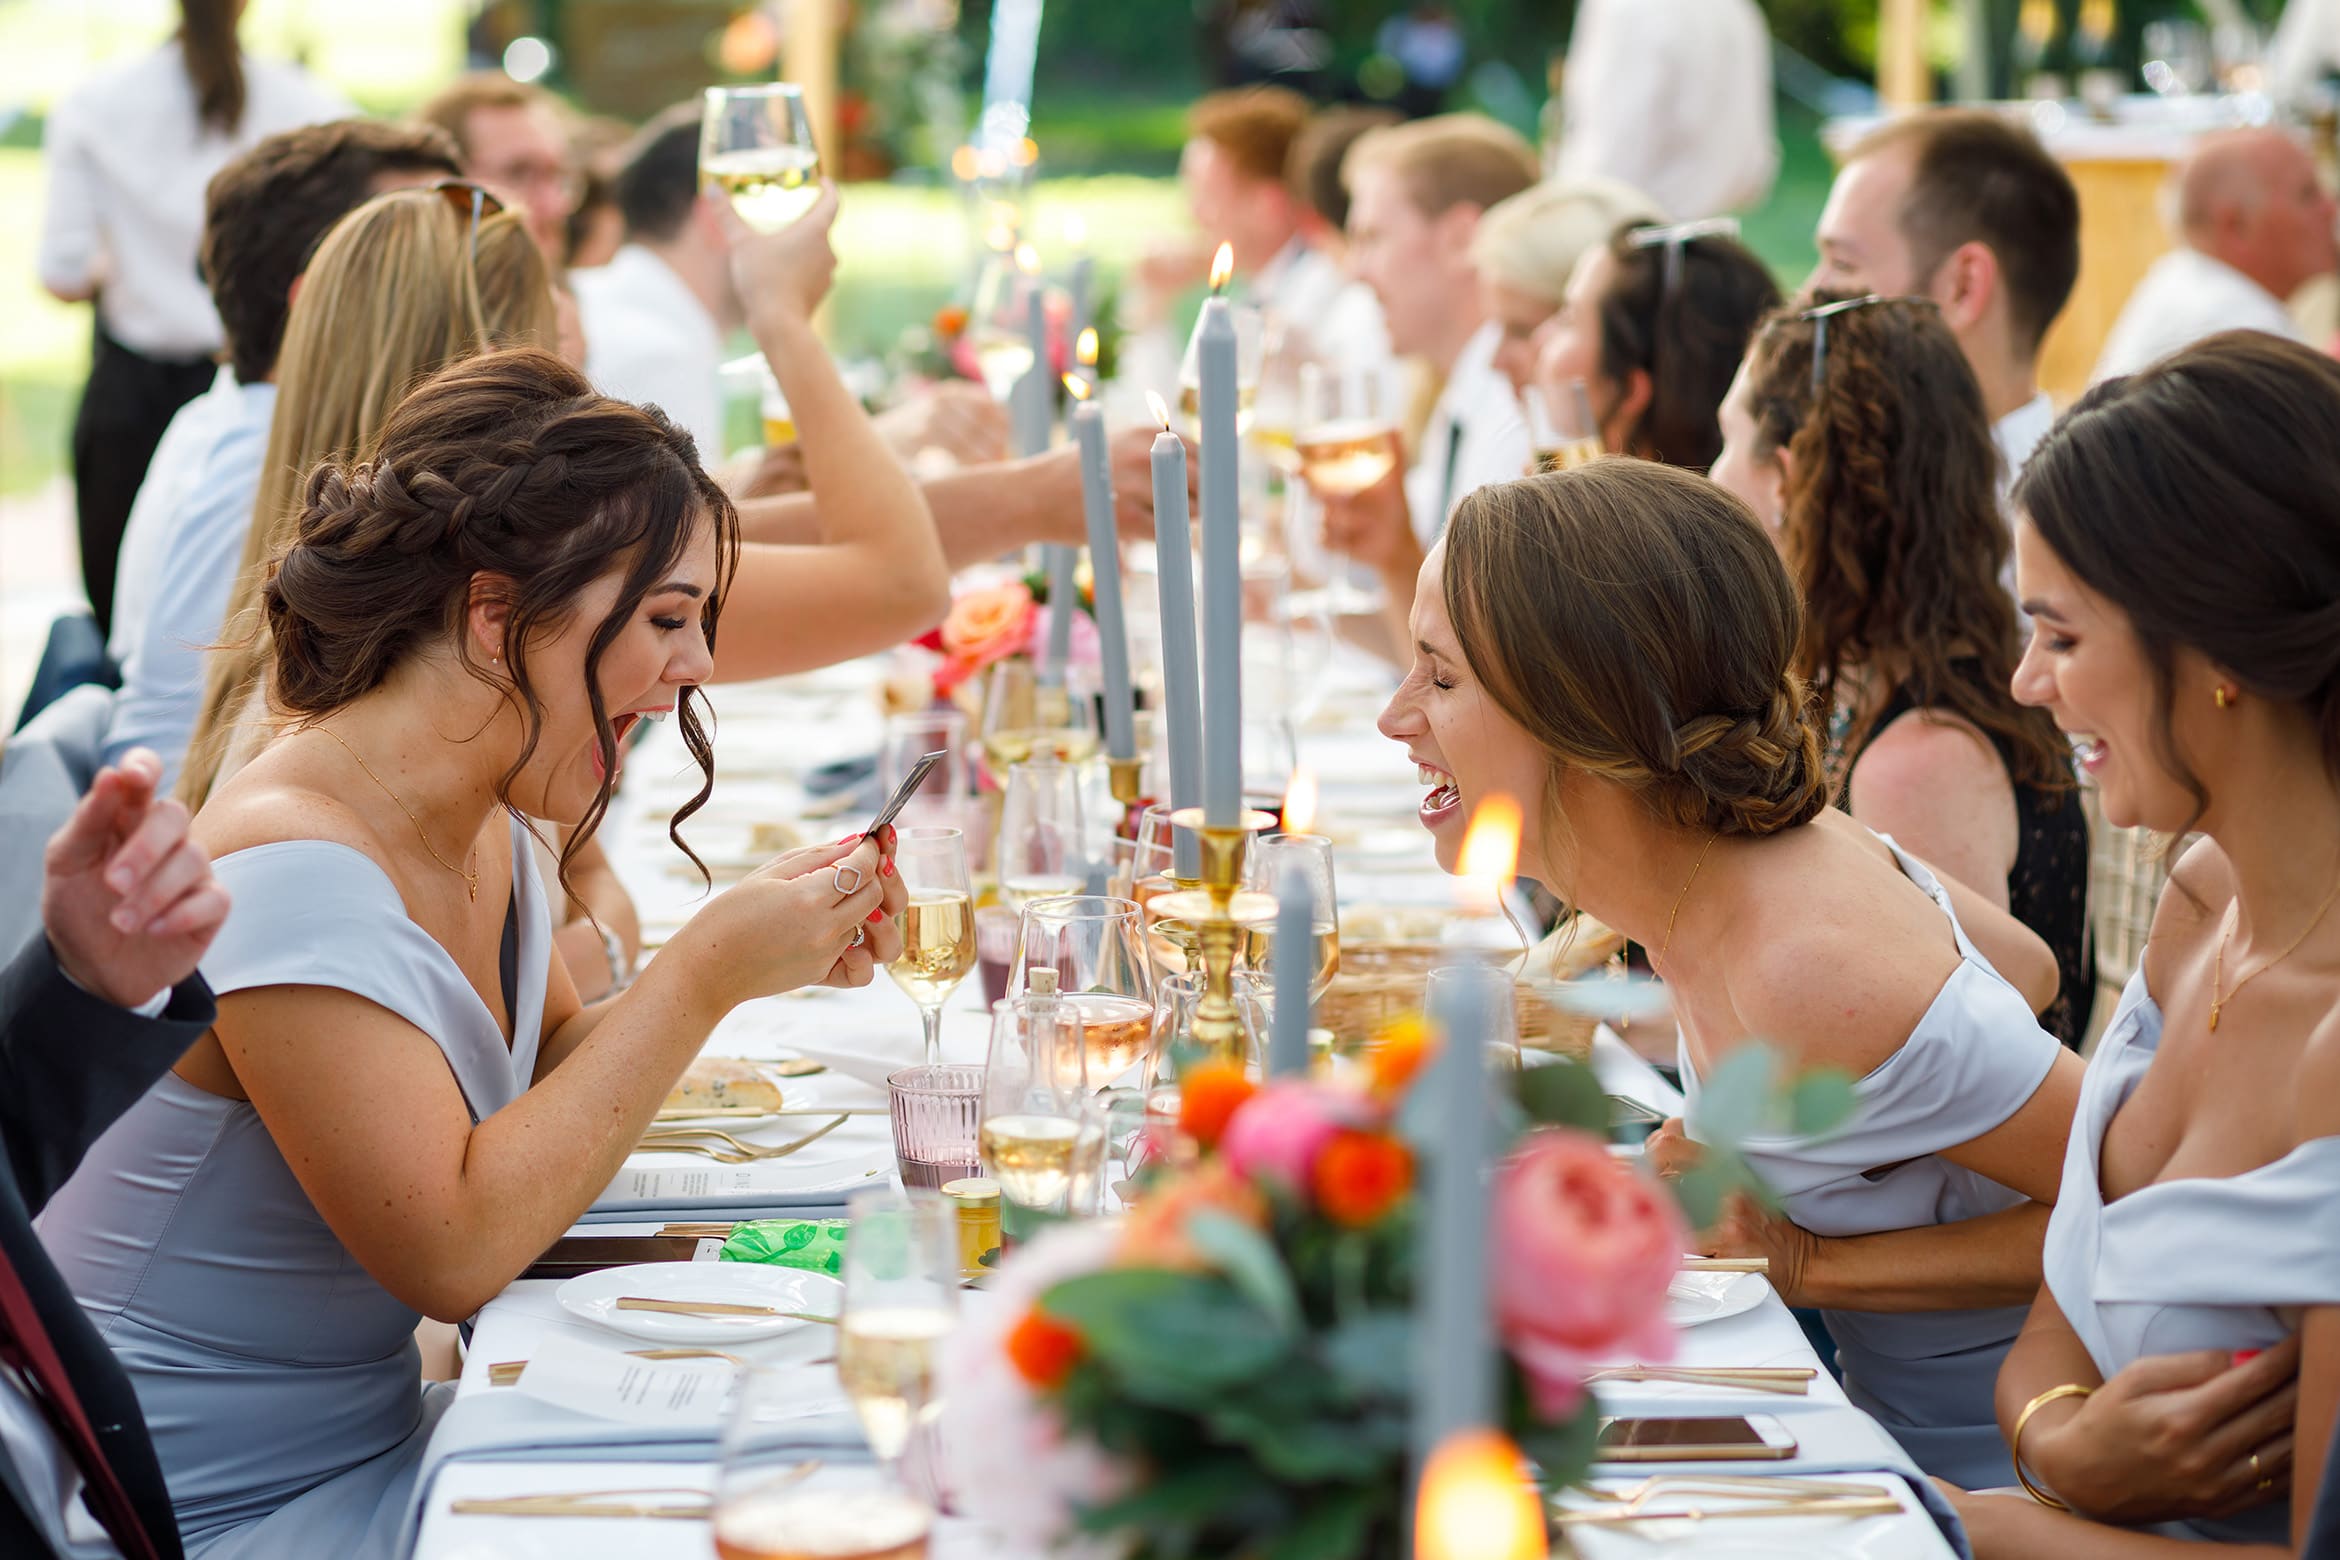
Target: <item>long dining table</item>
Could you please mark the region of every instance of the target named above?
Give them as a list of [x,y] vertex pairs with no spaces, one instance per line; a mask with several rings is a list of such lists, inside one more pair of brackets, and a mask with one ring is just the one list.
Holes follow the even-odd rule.
[[[607,1498],[600,1508],[703,1502],[716,1476],[726,1362],[703,1362],[711,1378],[682,1411],[605,1392],[581,1404],[577,1384],[636,1344],[563,1309],[558,1278],[521,1278],[482,1310],[468,1327],[463,1373],[433,1434],[406,1528],[417,1560],[709,1557],[710,1529],[703,1517],[513,1514],[512,1497],[634,1491],[684,1492]],[[1874,1513],[1572,1527],[1576,1553],[1596,1559],[1675,1552],[1928,1559],[1962,1552],[1932,1493],[1891,1439],[1847,1399],[1761,1275],[1702,1276],[1678,1299],[1698,1320],[1682,1329],[1676,1365],[1810,1369],[1808,1389],[1796,1396],[1672,1381],[1605,1381],[1598,1389],[1605,1412],[1626,1416],[1773,1414],[1796,1438],[1795,1456],[1744,1470],[1851,1482],[1871,1493]],[[884,1077],[920,1059],[920,1025],[913,1004],[882,975],[863,990],[811,990],[747,1003],[724,1020],[705,1045],[707,1056],[810,1060],[824,1070],[787,1081],[790,1115],[738,1136],[778,1146],[832,1128],[787,1156],[732,1166],[671,1149],[638,1151],[572,1234],[650,1234],[677,1223],[840,1214],[854,1189],[891,1184],[895,1174]],[[782,680],[713,690],[717,782],[708,805],[682,827],[722,888],[792,841],[812,843],[855,832],[870,814],[867,795],[822,785],[878,747],[888,661],[881,657]],[[1371,726],[1391,677],[1364,653],[1340,646],[1321,665],[1297,735],[1299,762],[1319,779],[1319,830],[1334,835],[1342,902],[1444,904],[1451,891],[1412,815],[1422,794],[1411,762]],[[650,958],[708,901],[698,874],[667,838],[673,813],[701,783],[673,727],[658,729],[629,754],[604,838],[639,911]],[[812,1481],[843,1489],[878,1477],[839,1385],[826,1329],[806,1328],[732,1351],[801,1376],[801,1435]],[[1675,1115],[1681,1097],[1657,1071],[1603,1029],[1591,1056],[1606,1091]],[[970,976],[945,1008],[941,1041],[947,1061],[981,1062],[988,1031],[979,980]],[[937,1557],[1024,1556],[963,1519],[941,1518],[931,1549]],[[1610,1496],[1636,1493],[1650,1477],[1698,1474],[1697,1468],[1647,1464],[1595,1480]],[[705,1239],[696,1256],[712,1260],[720,1240]]]

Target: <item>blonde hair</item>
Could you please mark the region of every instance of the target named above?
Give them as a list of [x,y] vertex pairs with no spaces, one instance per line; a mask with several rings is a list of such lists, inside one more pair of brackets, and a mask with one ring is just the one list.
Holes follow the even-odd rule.
[[1342,181],[1352,191],[1358,171],[1368,167],[1388,168],[1398,176],[1415,206],[1434,217],[1461,203],[1490,208],[1536,184],[1540,171],[1533,148],[1517,132],[1484,115],[1455,112],[1372,130],[1359,137],[1343,159]]
[[1471,257],[1482,277],[1557,306],[1564,297],[1569,279],[1581,255],[1605,244],[1620,225],[1664,222],[1664,215],[1649,197],[1622,181],[1598,177],[1540,183],[1489,208],[1476,228]]
[[368,459],[393,409],[413,385],[448,364],[501,345],[552,346],[558,337],[549,270],[517,214],[485,216],[475,229],[442,191],[408,190],[377,196],[333,226],[303,275],[277,365],[277,398],[253,516],[224,621],[223,643],[209,656],[204,699],[180,781],[180,799],[197,809],[215,788],[236,724],[260,704],[271,647],[258,612],[267,561],[291,543],[306,477],[320,462]]

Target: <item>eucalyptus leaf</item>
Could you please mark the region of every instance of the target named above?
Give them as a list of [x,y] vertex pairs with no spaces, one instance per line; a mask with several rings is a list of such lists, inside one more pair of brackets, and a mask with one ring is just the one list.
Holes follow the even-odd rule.
[[1206,1422],[1216,1437],[1245,1446],[1262,1469],[1287,1483],[1365,1482],[1392,1463],[1394,1448],[1378,1445],[1348,1417],[1296,1411],[1261,1394],[1251,1399],[1225,1402],[1207,1414]]
[[1202,1210],[1188,1216],[1185,1231],[1199,1253],[1217,1265],[1230,1284],[1271,1320],[1287,1338],[1298,1331],[1301,1318],[1298,1298],[1293,1289],[1291,1274],[1268,1238],[1255,1228],[1217,1210]]
[[1546,1488],[1556,1488],[1579,1479],[1590,1465],[1600,1417],[1589,1401],[1567,1420],[1557,1424],[1532,1423],[1518,1439],[1522,1450],[1542,1471]]
[[1521,1070],[1518,1099],[1530,1117],[1539,1125],[1570,1127],[1605,1136],[1610,1124],[1610,1110],[1605,1092],[1591,1069],[1571,1061],[1563,1061]]
[[1701,1081],[1698,1104],[1698,1136],[1703,1143],[1737,1146],[1760,1132],[1776,1113],[1773,1096],[1780,1065],[1774,1052],[1766,1045],[1751,1042],[1738,1047]]
[[1260,1551],[1261,1560],[1345,1560],[1366,1553],[1366,1540],[1377,1515],[1393,1497],[1388,1490],[1365,1487],[1324,1491],[1313,1498],[1296,1521]]
[[1412,1389],[1413,1321],[1410,1312],[1374,1309],[1344,1320],[1324,1335],[1319,1354],[1342,1387],[1356,1398],[1404,1401]]
[[1853,1080],[1849,1074],[1837,1069],[1821,1069],[1806,1073],[1794,1082],[1788,1095],[1788,1115],[1791,1131],[1797,1135],[1815,1137],[1830,1132],[1850,1119],[1858,1104]]
[[1072,1277],[1048,1290],[1042,1302],[1048,1313],[1078,1330],[1093,1355],[1133,1391],[1156,1401],[1183,1399],[1188,1391],[1232,1387],[1256,1377],[1289,1354],[1287,1335],[1275,1320],[1217,1276],[1130,1267]]
[[1254,1504],[1275,1493],[1273,1483],[1254,1465],[1239,1456],[1224,1456],[1188,1462],[1169,1470],[1120,1499],[1081,1511],[1077,1522],[1084,1531],[1103,1534],[1143,1528],[1156,1542],[1167,1536],[1164,1529],[1191,1531],[1212,1515],[1231,1506]]

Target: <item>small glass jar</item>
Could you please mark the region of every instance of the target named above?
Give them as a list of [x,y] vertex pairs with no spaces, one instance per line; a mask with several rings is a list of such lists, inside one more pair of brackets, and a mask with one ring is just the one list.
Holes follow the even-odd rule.
[[951,1181],[941,1188],[942,1194],[956,1213],[962,1279],[972,1280],[992,1272],[1001,1244],[1001,1190],[997,1181],[984,1177],[969,1177]]

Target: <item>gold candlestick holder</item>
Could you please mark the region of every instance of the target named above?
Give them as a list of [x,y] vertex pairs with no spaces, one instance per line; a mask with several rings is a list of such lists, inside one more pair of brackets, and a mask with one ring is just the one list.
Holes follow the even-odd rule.
[[1199,842],[1200,885],[1158,899],[1154,905],[1161,917],[1191,926],[1204,979],[1204,993],[1193,1025],[1195,1042],[1224,1059],[1241,1058],[1241,1026],[1234,998],[1232,981],[1237,955],[1248,930],[1272,922],[1276,909],[1274,896],[1241,890],[1246,847],[1251,836],[1275,825],[1272,814],[1245,808],[1232,826],[1210,826],[1203,808],[1185,808],[1172,815],[1173,826],[1192,830]]
[[1107,761],[1109,773],[1110,795],[1125,808],[1136,806],[1142,798],[1142,776],[1143,760],[1137,757],[1123,758],[1108,757]]

